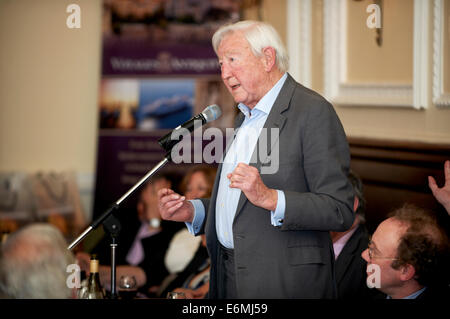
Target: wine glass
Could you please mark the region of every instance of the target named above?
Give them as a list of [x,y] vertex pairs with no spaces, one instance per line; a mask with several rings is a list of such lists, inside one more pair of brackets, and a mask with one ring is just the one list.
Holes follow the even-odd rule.
[[167,299],[186,299],[186,296],[184,292],[170,291],[167,295]]
[[134,276],[130,275],[125,275],[120,277],[119,282],[119,296],[123,299],[133,299],[136,297],[137,291],[137,284],[136,279]]

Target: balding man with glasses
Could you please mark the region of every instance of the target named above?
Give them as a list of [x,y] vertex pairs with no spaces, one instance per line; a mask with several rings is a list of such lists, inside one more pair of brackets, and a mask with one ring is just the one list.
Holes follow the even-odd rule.
[[367,261],[368,284],[373,286],[385,294],[387,299],[442,299],[450,300],[449,282],[450,284],[449,245],[448,238],[444,230],[440,227],[434,214],[412,205],[407,204],[391,213],[389,217],[379,225],[369,242],[368,248],[362,253],[362,257]]

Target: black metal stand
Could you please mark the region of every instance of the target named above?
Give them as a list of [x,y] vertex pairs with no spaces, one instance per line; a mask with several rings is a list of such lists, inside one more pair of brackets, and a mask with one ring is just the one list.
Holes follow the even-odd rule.
[[170,161],[170,152],[168,152],[165,158],[161,161],[118,200],[89,226],[83,233],[68,246],[69,251],[88,235],[88,233],[95,229],[102,223],[106,232],[110,233],[111,239],[111,299],[117,299],[118,296],[116,290],[116,253],[117,245],[116,241],[120,231],[121,227],[119,220],[112,214],[115,210],[118,210],[120,204],[140,186],[153,175],[162,167]]
[[162,167],[169,162],[170,158],[170,152],[168,152],[165,158],[161,161],[150,171],[140,180],[132,187],[118,200],[107,210],[99,217],[77,238],[68,246],[69,251],[72,249],[93,230],[97,228],[108,216],[110,216],[113,211],[118,209],[120,204],[140,186],[149,178],[153,175]]
[[104,220],[103,225],[104,230],[111,236],[111,245],[110,243],[111,251],[111,294],[110,299],[117,299],[118,295],[116,289],[116,250],[118,245],[117,242],[117,237],[120,235],[121,225],[118,219],[112,213]]

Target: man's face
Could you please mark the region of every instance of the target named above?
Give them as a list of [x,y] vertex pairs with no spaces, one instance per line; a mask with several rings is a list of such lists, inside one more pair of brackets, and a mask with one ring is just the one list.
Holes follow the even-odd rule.
[[[362,252],[362,258],[366,260],[368,268],[372,264],[378,265],[380,270],[380,289],[384,294],[392,295],[401,288],[403,282],[400,278],[401,268],[397,270],[391,267],[392,261],[396,258],[397,250],[401,236],[403,235],[407,227],[394,218],[389,218],[381,223],[377,228],[369,244],[369,248]],[[369,276],[371,273],[367,272]],[[371,257],[369,255],[369,249],[370,253]]]
[[202,198],[206,196],[210,188],[203,172],[199,171],[195,172],[191,176],[187,185],[187,188],[185,192],[185,196],[189,201],[189,199]]
[[243,36],[242,32],[237,31],[229,34],[224,37],[219,46],[217,52],[223,81],[229,91],[237,103],[242,103],[251,108],[253,108],[265,94],[268,91],[264,84],[267,83],[268,74],[265,70],[263,61],[263,57],[258,57],[254,55],[247,40]]

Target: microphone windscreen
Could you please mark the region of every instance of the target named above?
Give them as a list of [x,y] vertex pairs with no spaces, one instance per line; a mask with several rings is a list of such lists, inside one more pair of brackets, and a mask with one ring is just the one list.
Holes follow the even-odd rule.
[[205,108],[202,112],[202,113],[205,118],[207,123],[208,123],[215,120],[220,117],[222,113],[221,109],[218,105],[214,104]]

